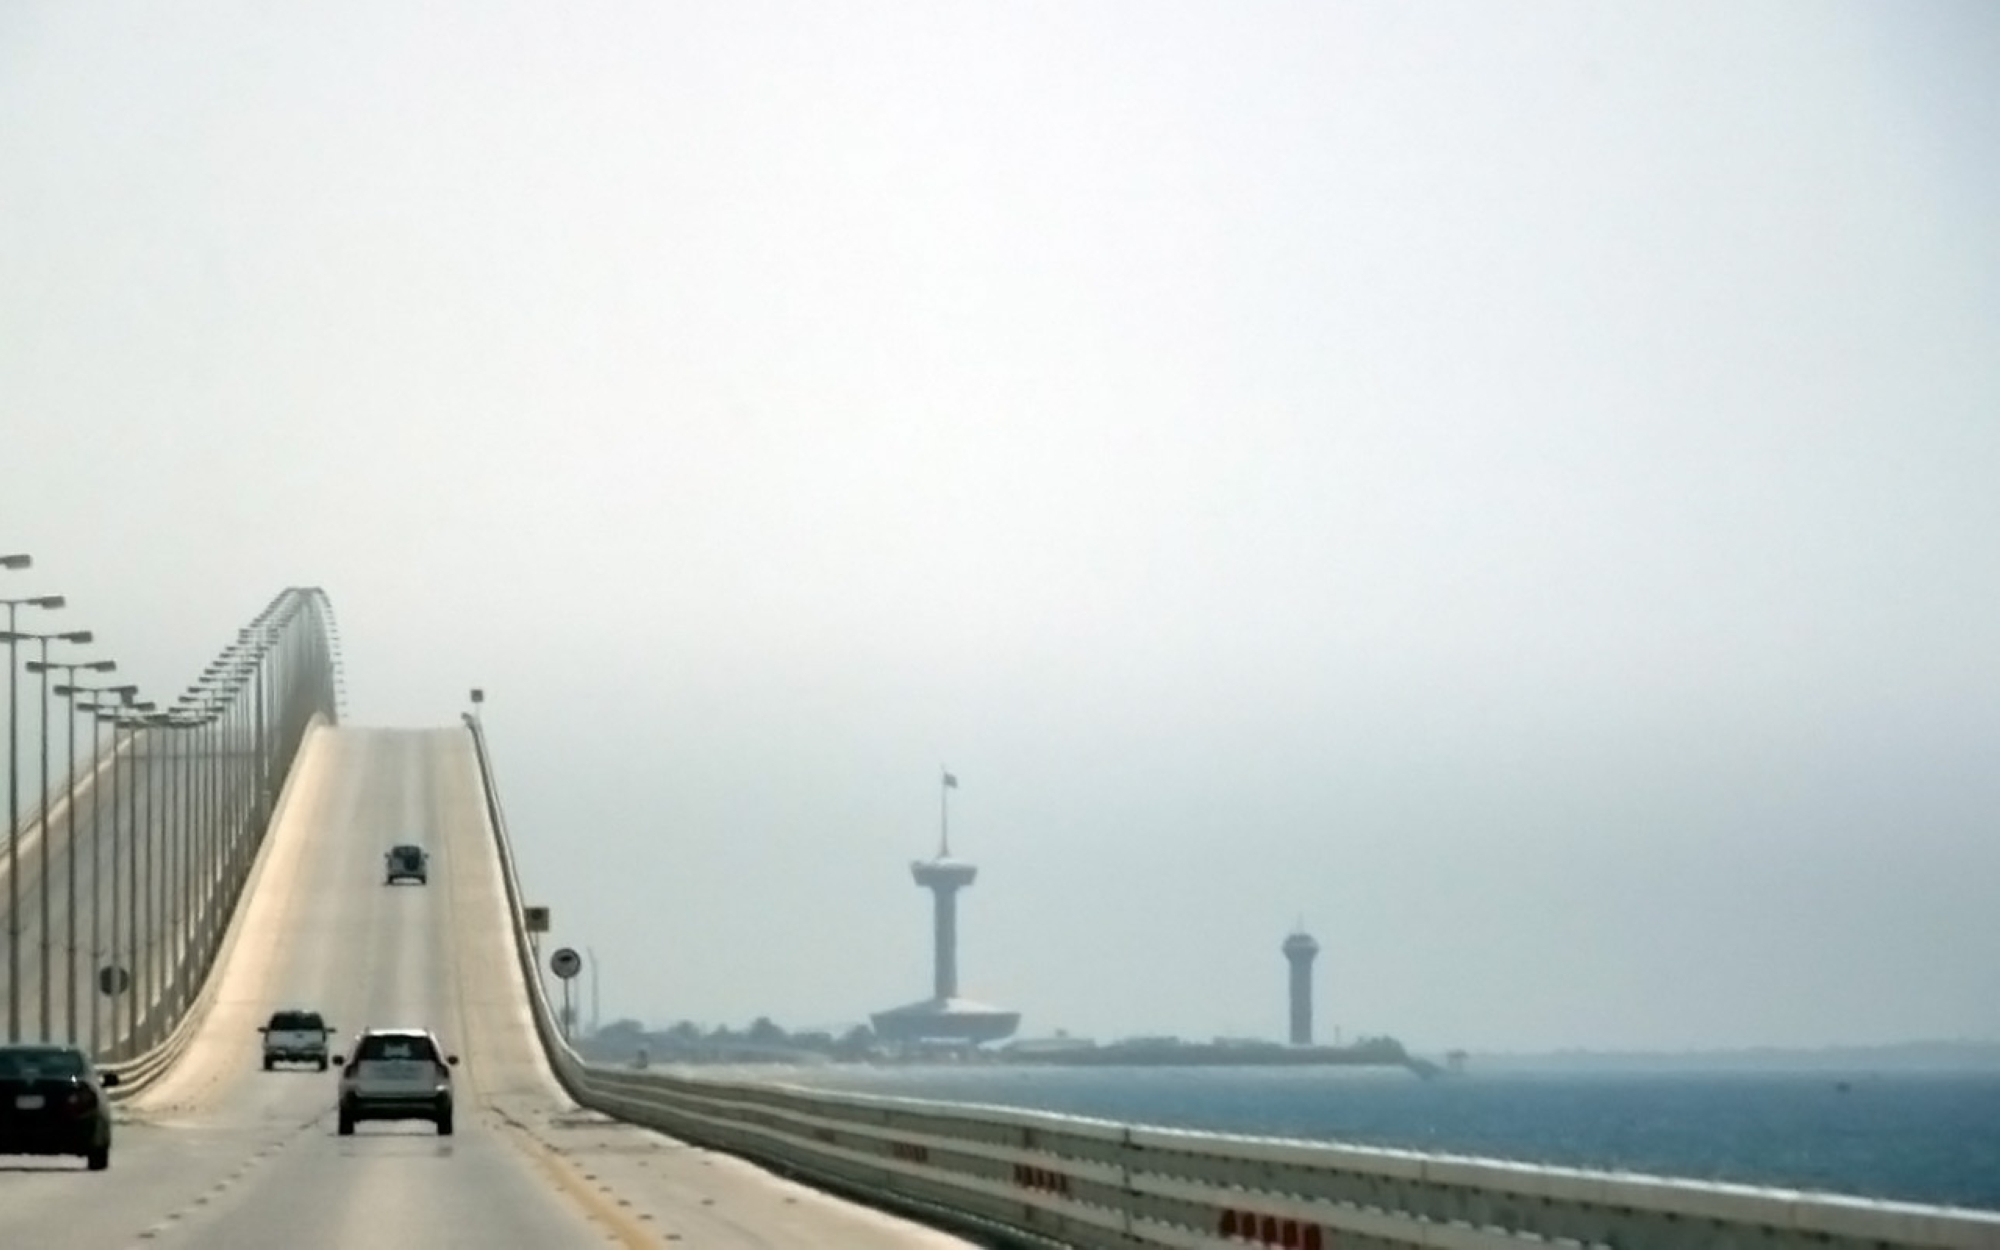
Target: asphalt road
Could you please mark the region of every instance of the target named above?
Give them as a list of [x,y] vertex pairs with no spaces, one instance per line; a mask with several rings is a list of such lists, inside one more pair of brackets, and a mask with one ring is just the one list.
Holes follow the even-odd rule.
[[[317,1247],[563,1246],[804,1247],[962,1247],[969,1243],[784,1182],[741,1162],[581,1112],[559,1093],[539,1055],[512,951],[498,864],[485,822],[469,735],[453,730],[316,730],[303,750],[218,972],[217,996],[189,1055],[161,1083],[121,1112],[109,1172],[91,1175],[71,1160],[0,1159],[0,1246]],[[335,1072],[260,1069],[257,1026],[278,1006],[314,1006],[339,1028],[337,1048],[367,1024],[428,1026],[459,1056],[457,1135],[440,1139],[428,1124],[363,1123],[349,1139],[334,1135]],[[380,876],[386,846],[409,839],[432,851],[430,885],[385,887]]]

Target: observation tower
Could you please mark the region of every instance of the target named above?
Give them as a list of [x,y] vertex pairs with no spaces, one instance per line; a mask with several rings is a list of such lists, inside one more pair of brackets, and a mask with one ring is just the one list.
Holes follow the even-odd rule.
[[871,1018],[877,1036],[886,1041],[979,1043],[997,1040],[1015,1033],[1020,1014],[959,997],[957,961],[957,894],[976,880],[976,865],[951,856],[948,835],[948,795],[958,785],[952,773],[944,772],[941,787],[941,833],[938,853],[934,859],[911,862],[911,872],[916,884],[933,892],[934,989],[931,998],[873,1014]]

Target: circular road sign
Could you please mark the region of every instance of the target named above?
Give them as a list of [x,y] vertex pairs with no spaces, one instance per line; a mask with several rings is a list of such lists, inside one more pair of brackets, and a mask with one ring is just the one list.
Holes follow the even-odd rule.
[[108,996],[115,996],[125,991],[129,986],[131,979],[127,970],[119,965],[101,967],[97,976],[97,983],[101,992]]
[[571,948],[565,947],[555,951],[551,957],[550,966],[555,975],[565,980],[575,977],[581,969],[582,961],[578,952]]

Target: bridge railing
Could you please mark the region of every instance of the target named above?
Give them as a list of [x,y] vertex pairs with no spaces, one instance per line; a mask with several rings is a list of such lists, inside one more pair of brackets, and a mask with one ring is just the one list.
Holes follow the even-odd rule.
[[[75,764],[15,832],[16,844],[33,848],[16,866],[33,877],[9,884],[23,911],[35,907],[32,927],[17,914],[5,916],[10,962],[18,960],[23,974],[8,993],[9,1028],[86,1047],[122,1081],[114,1096],[129,1098],[167,1067],[191,1038],[214,966],[296,754],[311,724],[337,714],[338,656],[328,600],[318,588],[288,588],[275,596],[181,695],[154,703],[104,697],[117,689],[54,687],[74,698],[89,730]],[[65,910],[59,929],[51,920],[57,906]]]
[[1619,1173],[1606,1173],[1394,1150],[1148,1128],[1039,1112],[819,1091],[773,1084],[711,1081],[585,1062],[566,1042],[548,999],[524,922],[518,874],[481,727],[469,716],[514,923],[515,942],[539,1037],[559,1082],[579,1104],[677,1138],[737,1154],[827,1188],[1018,1244],[1093,1247],[1432,1247],[1473,1250],[1559,1245],[1644,1250],[1754,1247],[1771,1250],[1993,1250],[2000,1245],[2000,1214]]

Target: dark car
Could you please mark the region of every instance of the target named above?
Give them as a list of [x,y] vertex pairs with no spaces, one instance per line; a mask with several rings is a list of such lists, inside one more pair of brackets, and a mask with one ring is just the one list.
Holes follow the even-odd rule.
[[393,884],[401,880],[413,880],[420,884],[427,884],[427,853],[420,847],[409,843],[393,847],[386,855],[385,884]]
[[0,1044],[0,1154],[69,1155],[84,1157],[90,1170],[107,1169],[112,1137],[112,1120],[104,1089],[119,1084],[116,1073],[98,1073],[83,1050],[73,1047],[45,1044]]

